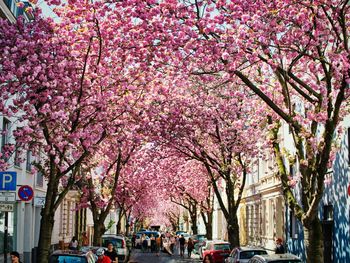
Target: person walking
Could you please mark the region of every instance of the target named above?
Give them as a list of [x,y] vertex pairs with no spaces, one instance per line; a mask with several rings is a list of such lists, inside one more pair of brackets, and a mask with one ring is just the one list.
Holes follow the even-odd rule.
[[156,241],[156,246],[157,256],[160,256],[160,252],[162,245],[162,236],[160,235],[158,235],[155,241]]
[[176,244],[176,240],[175,236],[172,235],[170,238],[170,250],[173,255],[174,253],[174,249]]
[[11,263],[21,263],[20,258],[20,256],[18,252],[16,251],[12,251],[10,254],[11,259]]
[[133,234],[131,240],[132,244],[132,248],[136,248],[136,234]]
[[69,249],[72,250],[78,250],[78,241],[76,237],[77,236],[73,236],[73,237],[70,243],[69,244]]
[[107,250],[104,251],[104,255],[110,258],[111,262],[113,263],[117,263],[117,253],[115,249],[114,248],[113,243],[109,242],[107,246]]
[[155,253],[157,248],[156,245],[156,238],[152,233],[150,237],[151,245],[151,250],[152,254],[154,251]]
[[188,257],[191,258],[191,254],[194,248],[194,243],[192,239],[190,237],[187,243],[187,245]]
[[283,240],[281,238],[277,238],[276,241],[275,255],[276,254],[284,254],[285,252],[285,250],[283,244]]
[[181,257],[184,257],[184,254],[186,241],[184,237],[184,235],[180,235],[182,236],[179,238],[180,254]]
[[142,252],[145,252],[147,250],[148,244],[146,237],[146,235],[144,234],[142,234],[141,239],[141,244]]

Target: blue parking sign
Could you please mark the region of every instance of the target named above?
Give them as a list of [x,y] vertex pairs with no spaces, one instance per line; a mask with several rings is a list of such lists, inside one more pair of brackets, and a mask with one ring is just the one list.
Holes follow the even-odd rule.
[[16,182],[17,177],[17,173],[13,171],[10,171],[6,172],[0,172],[0,190],[14,191],[16,190],[17,180]]

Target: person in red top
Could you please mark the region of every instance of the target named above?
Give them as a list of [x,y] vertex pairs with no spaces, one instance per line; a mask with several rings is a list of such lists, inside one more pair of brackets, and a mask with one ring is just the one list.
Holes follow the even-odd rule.
[[111,261],[109,257],[104,255],[104,249],[98,249],[96,252],[96,254],[98,257],[97,263],[111,263]]

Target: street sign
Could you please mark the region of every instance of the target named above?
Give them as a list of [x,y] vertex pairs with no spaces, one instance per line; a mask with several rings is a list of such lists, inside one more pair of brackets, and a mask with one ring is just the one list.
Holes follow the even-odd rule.
[[0,211],[5,212],[12,212],[14,209],[14,204],[0,203]]
[[17,173],[13,171],[12,172],[8,171],[9,172],[0,172],[0,190],[15,191],[16,191],[16,185]]
[[43,197],[35,196],[34,199],[34,206],[39,207],[43,207],[45,204],[45,197]]
[[18,191],[18,197],[21,199],[19,200],[25,201],[29,201],[33,198],[34,192],[31,186],[27,185],[24,185],[20,187]]
[[16,193],[14,192],[4,191],[0,191],[0,202],[15,202],[16,200]]

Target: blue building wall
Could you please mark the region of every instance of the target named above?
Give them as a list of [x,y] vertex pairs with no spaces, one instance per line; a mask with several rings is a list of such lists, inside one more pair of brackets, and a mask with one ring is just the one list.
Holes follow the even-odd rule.
[[[332,171],[330,174],[332,179],[331,183],[325,186],[325,192],[322,203],[320,205],[320,219],[325,220],[324,206],[333,206],[333,249],[332,253],[333,263],[350,263],[350,197],[348,194],[348,188],[350,184],[349,149],[349,136],[350,129],[346,128],[346,132],[341,140],[340,150],[337,152]],[[290,231],[291,223],[288,209],[286,209],[286,244],[288,252],[298,255],[305,260],[305,250],[303,240],[303,232],[300,222],[297,223],[297,236],[292,237]],[[349,118],[345,126],[350,127]],[[327,220],[329,224],[331,221]]]

